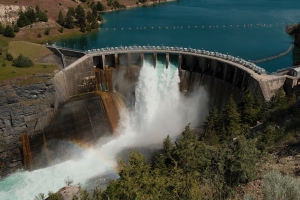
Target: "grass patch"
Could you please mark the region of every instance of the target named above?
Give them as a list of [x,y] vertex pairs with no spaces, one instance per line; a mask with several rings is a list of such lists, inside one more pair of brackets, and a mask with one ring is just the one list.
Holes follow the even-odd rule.
[[[20,53],[28,57],[32,60],[35,60],[47,54],[51,53],[51,51],[45,47],[41,45],[27,42],[20,41],[16,41],[9,39],[0,36],[0,45],[3,51],[0,57],[0,81],[2,80],[24,76],[29,76],[35,74],[43,74],[48,73],[52,74],[55,69],[59,69],[57,65],[51,64],[45,64],[35,63],[35,67],[23,68],[19,68],[12,65],[12,61],[8,61],[6,58],[6,53],[10,53],[16,58]],[[44,82],[43,80],[40,81]],[[37,81],[37,79],[34,80]]]
[[41,57],[47,54],[51,53],[51,51],[49,49],[42,45],[38,44],[30,43],[22,41],[13,41],[9,42],[9,47],[8,52],[11,53],[14,58],[15,58],[20,54],[24,54],[22,55],[29,57],[32,61],[36,60]]
[[12,67],[12,62],[10,62],[6,61],[6,66],[4,67],[0,66],[0,81],[2,80],[19,77],[21,76],[25,76],[37,74],[54,73],[52,72],[56,69],[58,69],[58,67],[57,65],[47,64],[35,64],[35,66],[34,67],[24,68],[20,68],[13,66]]

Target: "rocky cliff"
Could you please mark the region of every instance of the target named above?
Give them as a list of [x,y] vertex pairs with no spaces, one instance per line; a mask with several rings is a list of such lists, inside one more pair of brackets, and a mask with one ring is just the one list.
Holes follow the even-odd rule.
[[[29,77],[11,80],[0,83],[0,176],[2,177],[19,169],[23,169],[22,160],[21,147],[22,147],[20,139],[22,134],[32,132],[40,128],[40,119],[50,117],[53,115],[53,100],[54,88],[51,82],[52,75],[38,75],[28,78]],[[33,82],[38,81],[38,84]]]

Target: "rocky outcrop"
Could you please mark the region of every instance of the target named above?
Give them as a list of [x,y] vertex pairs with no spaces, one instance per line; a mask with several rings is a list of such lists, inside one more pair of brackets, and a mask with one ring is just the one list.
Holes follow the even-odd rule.
[[20,138],[22,134],[32,132],[36,129],[40,128],[40,119],[50,117],[53,113],[53,100],[54,88],[51,82],[52,75],[41,75],[33,77],[45,81],[37,83],[27,84],[26,81],[29,78],[22,78],[18,80],[9,81],[9,82],[0,83],[0,160],[0,176],[2,177],[19,169],[23,168],[21,152],[22,147]]
[[16,22],[18,18],[18,13],[20,10],[24,11],[26,10],[25,6],[9,5],[4,5],[0,4],[0,22],[3,24],[11,24],[12,22]]

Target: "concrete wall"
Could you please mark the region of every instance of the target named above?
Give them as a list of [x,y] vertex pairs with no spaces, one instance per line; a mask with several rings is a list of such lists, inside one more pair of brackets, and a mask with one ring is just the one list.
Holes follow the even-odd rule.
[[95,90],[95,79],[94,66],[93,57],[89,56],[83,56],[71,65],[65,69],[56,74],[53,79],[53,83],[56,89],[55,96],[55,108],[58,108],[65,102],[70,98],[85,93],[90,92]]

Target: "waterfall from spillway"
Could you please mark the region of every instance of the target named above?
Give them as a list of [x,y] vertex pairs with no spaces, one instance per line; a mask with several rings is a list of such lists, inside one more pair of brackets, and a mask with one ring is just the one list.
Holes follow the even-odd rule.
[[48,194],[49,190],[55,192],[65,185],[64,180],[68,177],[74,181],[74,184],[80,183],[84,185],[85,181],[98,175],[107,172],[113,173],[117,177],[115,170],[117,165],[116,157],[123,149],[135,147],[140,147],[153,144],[162,144],[163,139],[168,135],[175,137],[179,135],[188,123],[192,123],[192,126],[200,125],[208,111],[207,106],[207,96],[204,90],[200,88],[192,94],[185,96],[179,92],[179,79],[177,66],[170,63],[168,69],[165,68],[165,63],[157,61],[156,68],[146,60],[140,72],[139,80],[136,84],[135,97],[136,95],[135,106],[129,113],[125,111],[121,113],[121,119],[117,131],[119,135],[117,138],[100,138],[97,146],[86,149],[74,144],[74,154],[81,154],[81,158],[77,160],[71,160],[47,168],[36,170],[31,172],[27,171],[14,173],[0,182],[0,199],[10,200],[25,199],[32,199],[40,193]]

